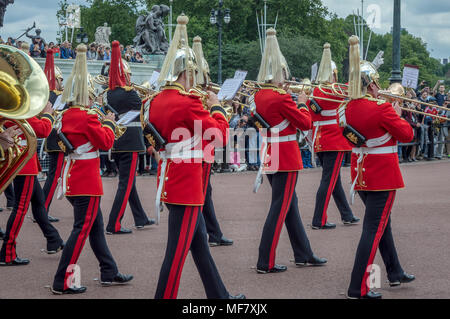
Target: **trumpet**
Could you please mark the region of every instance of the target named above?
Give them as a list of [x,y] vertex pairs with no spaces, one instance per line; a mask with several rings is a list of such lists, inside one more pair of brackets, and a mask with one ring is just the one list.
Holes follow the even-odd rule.
[[[104,120],[105,114],[106,116],[108,112],[106,112],[102,109],[100,105],[96,104],[94,104],[91,108],[91,110],[95,112],[98,116],[100,121],[102,122]],[[114,130],[115,136],[115,140],[118,140],[126,132],[127,128],[127,127],[116,123],[115,128],[115,132]]]
[[26,143],[19,138],[14,138],[14,146],[5,150],[0,162],[0,194],[10,184],[20,170],[36,152],[37,146],[37,139],[33,129],[26,120],[40,113],[45,107],[48,101],[49,89],[47,80],[42,69],[32,58],[25,54],[20,50],[10,46],[0,44],[0,132],[3,131],[2,127],[4,123],[11,122],[18,126],[23,133]]

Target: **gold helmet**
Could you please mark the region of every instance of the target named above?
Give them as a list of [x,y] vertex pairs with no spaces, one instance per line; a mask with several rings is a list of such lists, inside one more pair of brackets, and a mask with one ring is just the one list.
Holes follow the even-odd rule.
[[286,80],[290,77],[290,72],[286,60],[281,51],[279,47],[278,41],[276,35],[276,30],[272,28],[267,30],[267,36],[265,44],[265,48],[262,59],[258,76],[258,82],[267,82],[271,81],[276,82],[282,82]]
[[62,81],[63,79],[63,75],[61,69],[57,66],[55,66],[55,78],[58,79]]
[[362,82],[362,86],[367,88],[371,82],[376,84],[378,88],[381,88],[379,83],[379,79],[380,77],[376,67],[372,62],[366,61],[361,61],[360,64],[361,64],[360,69]]
[[[197,64],[195,54],[188,44],[187,26],[186,26],[189,21],[188,17],[183,14],[177,18],[177,26],[170,46],[162,67],[158,81],[161,85],[165,85],[168,82],[172,82],[176,81],[182,72],[187,71],[193,75],[194,75],[194,81],[193,86],[196,86],[195,72],[197,69]],[[190,77],[188,75],[187,80],[189,85]]]
[[197,36],[193,39],[193,44],[192,48],[195,54],[197,61],[198,71],[196,76],[197,84],[201,85],[208,84],[210,81],[210,71],[208,63],[204,57],[202,46],[202,41],[201,37]]

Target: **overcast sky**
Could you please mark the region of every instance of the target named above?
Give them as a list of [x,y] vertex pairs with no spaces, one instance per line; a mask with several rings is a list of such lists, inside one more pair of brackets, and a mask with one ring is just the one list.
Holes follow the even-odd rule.
[[[428,44],[428,48],[432,56],[438,58],[450,57],[450,0],[402,0],[402,26],[415,35],[420,37]],[[4,22],[4,27],[0,30],[0,34],[5,41],[8,36],[18,36],[35,21],[37,26],[42,29],[42,36],[49,41],[55,41],[57,28],[56,12],[58,0],[15,0],[14,4],[8,6]],[[371,14],[367,10],[370,5],[379,5],[380,23],[374,29],[375,33],[385,33],[390,31],[393,18],[393,0],[364,0],[365,18]],[[345,17],[361,6],[361,0],[322,0],[325,5],[333,12],[337,13],[341,17]],[[68,3],[84,4],[85,0],[73,0]],[[211,0],[212,5],[218,1]],[[99,21],[100,26],[104,21]]]

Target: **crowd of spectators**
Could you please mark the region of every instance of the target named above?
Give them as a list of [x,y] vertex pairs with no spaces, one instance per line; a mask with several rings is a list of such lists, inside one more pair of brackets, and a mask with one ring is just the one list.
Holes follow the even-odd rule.
[[[61,44],[53,42],[46,43],[42,38],[33,39],[31,44],[25,41],[16,40],[10,37],[5,42],[0,36],[0,44],[6,44],[20,49],[27,53],[34,58],[46,58],[46,56],[48,49],[53,49],[55,58],[66,59],[76,59],[76,50],[69,41],[65,41]],[[92,43],[88,46],[87,59],[91,60],[110,61],[111,57],[111,46],[99,45],[95,43]],[[135,50],[134,46],[128,45],[125,48],[122,44],[121,47],[122,56],[126,61],[134,63],[145,63],[144,59],[141,53]]]
[[[431,161],[437,159],[439,160],[450,155],[450,142],[448,132],[448,122],[439,120],[427,115],[411,112],[404,110],[401,116],[409,122],[414,131],[414,138],[411,142],[399,147],[399,158],[400,162],[413,162],[419,160],[424,160]],[[438,115],[442,117],[450,118],[450,90],[447,92],[443,81],[439,80],[432,89],[425,81],[421,82],[417,90],[408,90],[405,96],[418,102],[407,102],[403,103],[403,107],[410,109],[420,111],[432,115]],[[448,109],[437,108],[437,106],[443,107]],[[421,103],[427,103],[432,105],[426,105]]]

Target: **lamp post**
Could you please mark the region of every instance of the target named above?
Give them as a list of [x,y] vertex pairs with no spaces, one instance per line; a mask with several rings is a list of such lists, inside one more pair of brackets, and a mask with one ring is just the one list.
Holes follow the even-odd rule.
[[392,83],[401,83],[402,81],[400,66],[400,54],[401,46],[400,42],[401,36],[401,0],[394,0],[394,14],[393,29],[392,33],[393,35],[393,63],[390,81]]
[[88,41],[88,35],[85,33],[83,28],[80,28],[79,32],[76,37],[76,41],[78,44],[83,43],[87,43]]
[[230,9],[223,9],[223,0],[219,0],[219,9],[212,9],[210,17],[210,23],[217,26],[219,30],[218,40],[219,44],[219,48],[218,69],[218,84],[221,85],[222,83],[222,30],[223,26],[222,19],[225,24],[229,24],[231,20]]
[[169,44],[171,44],[172,40],[172,36],[173,18],[173,0],[170,0],[170,6],[169,21],[168,25],[169,35]]

